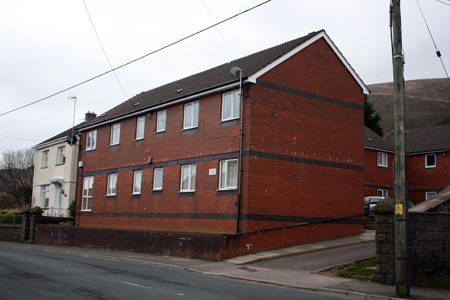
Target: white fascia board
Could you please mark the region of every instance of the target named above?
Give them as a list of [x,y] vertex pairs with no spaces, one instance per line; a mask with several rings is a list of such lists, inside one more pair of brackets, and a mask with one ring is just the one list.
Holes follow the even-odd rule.
[[194,100],[214,93],[230,89],[239,86],[239,82],[234,82],[234,83],[223,86],[213,89],[188,96],[172,101],[158,105],[150,107],[146,109],[135,112],[122,115],[115,118],[109,119],[89,126],[78,129],[78,132],[86,131],[92,129],[96,128],[103,125],[113,123],[134,116],[146,113],[168,107],[176,104]]
[[391,153],[391,154],[395,153],[394,151],[390,150],[388,150],[380,148],[369,146],[364,146],[365,149],[373,150],[375,151],[382,152]]
[[34,148],[37,150],[51,146],[61,143],[65,142],[67,137],[63,137],[55,140],[49,141],[45,143],[36,145]]
[[370,92],[369,90],[362,80],[348,62],[339,50],[326,33],[324,30],[310,39],[303,43],[284,55],[263,68],[247,78],[249,82],[256,83],[256,79],[277,66],[299,52],[312,44],[322,38],[326,41],[341,61],[357,82],[363,91],[364,94],[369,94]]

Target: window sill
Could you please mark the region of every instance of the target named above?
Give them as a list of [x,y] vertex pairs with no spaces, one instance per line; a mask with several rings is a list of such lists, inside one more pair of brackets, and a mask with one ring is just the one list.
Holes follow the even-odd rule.
[[145,139],[144,138],[141,138],[137,139],[134,140],[136,144],[136,142],[141,142]]
[[106,195],[105,198],[107,200],[115,200],[116,198],[116,194],[112,195]]
[[198,125],[197,127],[187,128],[183,128],[182,130],[182,134],[184,135],[193,134],[198,132]]
[[162,194],[162,189],[158,190],[152,190],[152,195],[157,195]]
[[237,189],[219,189],[221,190],[217,190],[217,196],[234,196],[238,195]]
[[162,131],[157,131],[156,130],[155,135],[159,136],[160,135],[164,135],[165,131],[166,130],[160,130]]
[[59,164],[55,164],[55,166],[61,166],[65,164],[66,163],[57,163]]
[[139,199],[141,195],[139,192],[139,194],[135,193],[137,194],[131,194],[131,198],[134,199]]
[[389,167],[387,166],[383,166],[377,165],[378,168],[383,169],[389,169]]
[[92,212],[92,210],[79,210],[82,212]]
[[112,149],[118,148],[120,144],[112,144],[114,145],[109,145],[109,148]]
[[47,166],[43,167],[40,168],[42,169],[47,169],[49,167]]
[[239,120],[239,117],[235,117],[237,118],[232,118],[219,121],[222,123],[226,123],[227,122]]
[[425,169],[436,169],[436,166],[426,166]]
[[91,153],[95,153],[96,148],[95,150],[95,148],[91,149],[86,149],[85,152],[86,154]]
[[180,191],[179,193],[179,197],[193,197],[195,195],[195,191]]

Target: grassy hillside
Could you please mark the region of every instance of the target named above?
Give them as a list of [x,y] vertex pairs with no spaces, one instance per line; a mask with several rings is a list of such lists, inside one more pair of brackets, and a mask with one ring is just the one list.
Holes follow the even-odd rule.
[[[425,79],[421,80],[405,81],[405,126],[407,129],[420,128],[450,124],[450,81],[447,79]],[[368,96],[368,101],[373,103],[375,109],[382,117],[381,124],[386,136],[393,132],[393,119],[394,115],[393,110],[393,83],[381,83],[367,86],[372,93]]]

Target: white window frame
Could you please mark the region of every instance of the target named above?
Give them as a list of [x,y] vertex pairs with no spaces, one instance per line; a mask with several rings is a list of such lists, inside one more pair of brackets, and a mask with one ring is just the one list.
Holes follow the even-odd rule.
[[65,146],[61,146],[57,148],[57,154],[56,165],[61,165],[65,163]]
[[87,131],[86,138],[86,151],[95,150],[96,148],[97,130],[93,130],[88,132]]
[[[154,191],[158,191],[163,189],[163,174],[164,176],[163,168],[156,168],[154,169],[153,184],[153,189]],[[159,186],[157,186],[157,177],[158,179],[160,175],[160,181],[161,185]]]
[[436,197],[437,193],[435,192],[426,192],[425,199],[426,200],[430,200]]
[[156,133],[163,132],[166,130],[166,126],[167,112],[166,110],[161,110],[163,111],[158,111],[157,115],[156,128]]
[[112,174],[108,174],[107,183],[107,196],[115,196],[117,191],[117,173],[110,173]]
[[144,139],[145,129],[145,116],[140,116],[142,117],[138,117],[136,121],[136,135],[135,139],[137,140],[141,140]]
[[[92,211],[93,190],[94,178],[94,177],[93,176],[83,177],[82,203],[81,211]],[[91,190],[91,194],[89,194],[89,190]]]
[[41,188],[41,207],[45,209],[49,207],[50,193],[50,185],[42,185]]
[[116,123],[111,125],[110,142],[110,146],[117,145],[120,143],[120,123]]
[[377,196],[384,197],[384,198],[388,197],[388,190],[386,189],[377,189]]
[[[193,192],[195,191],[196,171],[196,166],[195,164],[192,164],[188,165],[182,165],[181,168],[180,190],[180,192]],[[187,188],[183,188],[183,178],[184,170],[187,170],[188,174],[188,186]]]
[[132,193],[133,195],[137,195],[141,194],[142,186],[142,170],[135,170],[133,174],[133,189]]
[[[195,102],[188,103],[184,105],[184,109],[183,126],[183,130],[195,128],[199,127],[198,126],[199,106],[199,101],[193,101]],[[188,125],[186,116],[190,114],[191,121]],[[192,107],[190,111],[191,112],[187,112],[189,107]]]
[[[425,168],[435,168],[436,166],[436,154],[426,154],[425,157]],[[433,156],[434,158],[434,164],[432,165],[428,165],[428,156]]]
[[[382,167],[388,168],[388,154],[384,152],[377,152],[377,166]],[[380,160],[381,157],[381,162]]]
[[[240,89],[225,93],[222,96],[222,106],[221,121],[227,121],[237,119],[240,117]],[[231,106],[230,108],[231,116],[228,117],[224,116],[225,109],[225,98],[229,95],[233,96],[232,97]]]
[[48,166],[49,150],[44,150],[42,156],[42,161],[41,168],[47,168]]
[[[224,160],[220,161],[219,166],[219,190],[235,190],[237,189],[238,177],[239,170],[238,161],[237,159],[230,159],[228,160]],[[228,181],[228,164],[235,161],[237,170],[236,171],[235,185],[231,185]],[[222,174],[222,173],[225,173],[225,179]]]

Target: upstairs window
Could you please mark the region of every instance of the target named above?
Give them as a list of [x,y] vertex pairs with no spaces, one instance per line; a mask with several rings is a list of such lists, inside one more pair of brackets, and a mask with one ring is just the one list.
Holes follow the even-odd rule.
[[118,124],[113,124],[111,127],[110,145],[116,145],[120,143],[120,123],[116,123]]
[[96,148],[97,130],[94,130],[87,132],[86,139],[86,151],[93,150],[97,149]]
[[145,120],[145,116],[144,116],[137,118],[136,133],[136,140],[140,140],[144,138]]
[[115,174],[110,174],[108,175],[107,190],[107,196],[112,196],[116,195],[117,177],[117,173],[113,173]]
[[237,189],[238,166],[238,162],[237,159],[230,159],[232,160],[228,160],[220,161],[219,185],[219,189],[222,190],[233,189]]
[[426,192],[426,199],[424,200],[430,200],[436,197],[436,192]]
[[43,150],[42,159],[42,163],[41,167],[43,168],[47,168],[48,166],[48,160],[49,154],[49,150],[45,150],[44,152]]
[[49,207],[49,185],[42,185],[41,188],[41,205],[44,209]]
[[83,182],[82,202],[82,205],[81,210],[84,211],[91,211],[92,209],[93,189],[94,177],[92,176],[88,176],[90,177],[84,177]]
[[141,193],[141,189],[142,171],[140,170],[134,172],[133,181],[133,194],[139,194]]
[[231,92],[223,94],[222,97],[222,121],[225,121],[239,118],[240,102],[240,91],[236,90]]
[[161,168],[158,168],[154,169],[153,187],[153,190],[162,190],[163,184],[163,169]]
[[432,168],[436,167],[436,155],[434,154],[429,154],[425,155],[425,167],[428,168]]
[[388,195],[388,190],[384,189],[378,189],[377,192],[377,196],[378,196],[386,198]]
[[197,101],[191,103],[185,104],[184,109],[184,122],[183,129],[189,129],[198,127],[199,102]]
[[181,168],[181,184],[180,191],[183,192],[191,192],[195,191],[196,168],[196,167],[195,163],[191,165],[183,165]]
[[166,110],[162,110],[164,111],[159,111],[157,114],[157,121],[156,128],[156,132],[162,132],[166,130],[166,114],[167,114]]
[[57,148],[57,156],[56,163],[57,165],[61,165],[65,163],[65,146],[62,146]]
[[382,167],[388,167],[388,154],[383,152],[378,152],[377,157],[377,166]]

